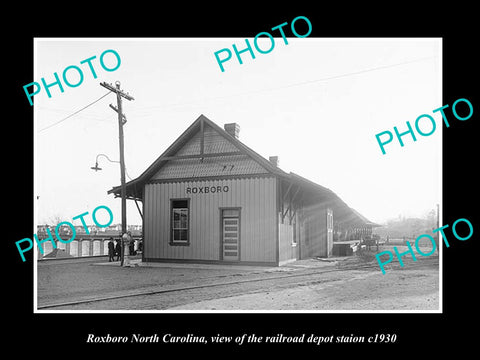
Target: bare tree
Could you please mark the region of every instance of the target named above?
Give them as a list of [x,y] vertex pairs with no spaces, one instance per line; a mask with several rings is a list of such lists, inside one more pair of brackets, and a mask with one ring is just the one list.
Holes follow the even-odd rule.
[[54,228],[60,223],[64,221],[63,217],[58,214],[55,214],[48,219],[48,223],[47,224],[54,227]]

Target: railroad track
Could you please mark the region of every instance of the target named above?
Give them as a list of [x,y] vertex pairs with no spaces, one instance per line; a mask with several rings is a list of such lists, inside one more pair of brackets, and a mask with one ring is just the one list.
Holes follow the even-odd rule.
[[[68,306],[73,306],[90,303],[134,297],[164,294],[185,291],[225,286],[238,285],[247,283],[262,282],[292,278],[308,277],[316,275],[320,276],[324,274],[347,271],[358,270],[366,270],[379,269],[377,262],[351,266],[343,266],[328,268],[324,268],[308,271],[297,268],[293,268],[290,273],[286,273],[276,274],[272,276],[264,276],[259,278],[241,279],[237,280],[198,285],[190,285],[151,290],[136,290],[128,292],[114,294],[76,300],[60,302],[36,306],[38,310],[50,309]],[[415,269],[427,266],[428,267],[439,264],[438,257],[429,257],[416,262],[405,262],[404,270]],[[403,269],[399,264],[389,264],[388,270]]]

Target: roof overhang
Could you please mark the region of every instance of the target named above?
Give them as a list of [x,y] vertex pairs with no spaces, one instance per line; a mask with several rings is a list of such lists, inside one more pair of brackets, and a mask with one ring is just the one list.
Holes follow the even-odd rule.
[[332,209],[334,214],[334,222],[342,226],[351,228],[358,227],[377,227],[382,226],[372,222],[355,210],[351,208],[336,194],[331,190],[294,173],[289,173],[285,180],[296,184],[302,188],[307,194],[307,206],[315,206],[320,203],[324,207],[328,207]]
[[[313,182],[294,173],[287,173],[282,170],[238,140],[230,135],[223,129],[201,114],[180,136],[177,140],[160,155],[139,177],[126,183],[125,188],[126,198],[134,200],[143,200],[143,190],[146,183],[150,181],[155,174],[169,161],[174,160],[202,158],[221,156],[235,156],[241,154],[249,156],[259,163],[266,171],[282,180],[294,185],[304,193],[303,198],[307,205],[321,204],[330,207],[334,212],[334,221],[348,227],[363,227],[367,226],[376,227],[381,226],[370,221],[355,210],[351,208],[337,195],[329,189]],[[178,156],[175,155],[191,138],[197,131],[201,131],[205,125],[210,126],[236,146],[239,152],[217,153],[204,153],[201,151],[197,154]],[[121,197],[122,187],[118,185],[109,190],[107,194],[114,194],[115,197]]]
[[[131,199],[142,200],[143,196],[143,190],[145,183],[149,181],[167,162],[172,160],[193,159],[199,158],[199,160],[210,157],[247,155],[251,157],[267,170],[267,172],[276,175],[287,175],[287,174],[234,137],[230,135],[223,129],[203,115],[200,115],[180,136],[170,147],[166,149],[162,155],[158,158],[137,178],[126,183],[126,198]],[[201,152],[197,154],[178,156],[175,155],[190,139],[197,131],[201,131],[205,125],[210,126],[234,145],[238,148],[238,152],[212,153],[205,153]],[[117,186],[109,190],[107,194],[114,194],[116,198],[121,196],[121,186]]]

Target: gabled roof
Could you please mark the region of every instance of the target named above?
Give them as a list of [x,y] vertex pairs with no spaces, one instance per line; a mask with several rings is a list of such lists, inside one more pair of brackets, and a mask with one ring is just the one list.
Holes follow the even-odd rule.
[[[274,175],[289,183],[295,185],[303,191],[308,193],[308,197],[312,202],[319,201],[333,208],[336,218],[340,220],[345,224],[349,226],[372,225],[373,226],[378,225],[371,222],[349,206],[332,191],[327,188],[313,182],[294,173],[287,173],[282,170],[234,137],[203,115],[201,115],[137,178],[126,183],[126,190],[127,198],[141,200],[142,196],[143,187],[146,182],[150,181],[157,172],[171,160],[199,158],[220,156],[219,153],[200,153],[192,155],[175,156],[182,148],[186,144],[199,132],[203,130],[205,126],[209,126],[217,133],[226,139],[238,149],[238,153],[246,155],[255,161],[265,169],[266,173]],[[116,196],[121,196],[121,186],[117,186],[108,191]]]
[[353,208],[350,208],[358,219],[359,219],[360,222],[368,226],[375,227],[381,227],[382,225],[372,222],[365,217]]
[[289,176],[290,181],[302,187],[306,191],[310,191],[310,202],[314,203],[320,200],[322,204],[332,208],[334,212],[334,218],[336,222],[348,227],[360,227],[367,226],[378,227],[379,225],[370,221],[354,209],[349,207],[340,197],[331,190],[307,179],[301,176],[291,172]]
[[[196,134],[206,125],[209,126],[226,139],[238,149],[240,153],[248,156],[261,165],[270,174],[287,177],[289,175],[283,171],[244,144],[236,138],[227,133],[224,129],[220,127],[202,114],[150,165],[139,177],[126,183],[126,188],[127,198],[136,199],[141,199],[141,194],[144,184],[152,178],[167,162],[171,160],[180,149]],[[108,194],[112,193],[116,196],[120,196],[121,190],[121,186],[117,186],[108,191]],[[205,154],[204,152],[203,157],[212,157],[217,155],[215,153]],[[202,154],[196,154],[195,157],[202,158]],[[193,154],[185,157],[194,158]]]

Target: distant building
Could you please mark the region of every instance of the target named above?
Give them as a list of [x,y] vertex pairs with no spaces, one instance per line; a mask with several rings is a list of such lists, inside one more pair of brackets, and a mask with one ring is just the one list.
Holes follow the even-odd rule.
[[[93,235],[100,234],[112,234],[117,235],[121,233],[121,224],[117,224],[104,228],[94,225],[87,225],[86,228],[82,225],[75,225],[74,228],[76,234],[80,235],[89,234]],[[38,236],[42,235],[42,237],[47,234],[46,228],[48,228],[53,236],[54,235],[56,226],[52,225],[48,225],[37,225],[37,234]],[[66,235],[72,235],[72,230],[69,225],[62,225],[58,230],[59,234]],[[137,235],[141,234],[142,230],[142,225],[128,225],[127,230],[131,231]]]
[[114,224],[112,225],[111,225],[106,228],[105,228],[107,232],[121,232],[122,228],[122,225],[120,224]]
[[128,225],[127,228],[128,231],[142,231],[142,225]]

